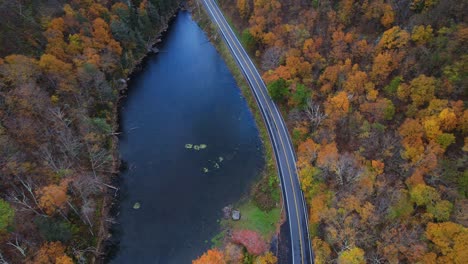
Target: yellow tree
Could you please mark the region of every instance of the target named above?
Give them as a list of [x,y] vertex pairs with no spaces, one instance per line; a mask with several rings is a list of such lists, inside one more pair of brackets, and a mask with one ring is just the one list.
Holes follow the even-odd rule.
[[338,92],[335,96],[329,97],[325,103],[325,113],[333,120],[338,120],[346,116],[349,110],[350,104],[347,93],[342,91],[343,92]]
[[339,3],[338,13],[338,17],[342,23],[347,24],[348,24],[349,21],[353,14],[354,0],[341,0]]
[[47,214],[52,215],[56,210],[61,208],[64,206],[68,199],[67,191],[68,187],[68,181],[64,180],[58,185],[53,184],[45,186],[41,188],[37,191],[39,198],[39,205]]
[[425,27],[424,25],[418,25],[420,26],[415,26],[413,29],[411,37],[412,40],[419,45],[422,45],[430,41],[433,37],[433,30],[431,26],[429,25]]
[[451,222],[445,222],[443,223],[428,223],[427,228],[425,233],[427,238],[434,244],[439,255],[437,263],[465,263],[468,258],[468,229],[458,224]]
[[200,257],[192,262],[192,264],[224,264],[226,263],[224,259],[224,254],[220,251],[216,249],[210,249]]
[[411,188],[410,193],[411,201],[412,201],[418,206],[426,206],[434,203],[440,200],[440,195],[435,188],[432,187],[424,184],[419,184],[416,186]]
[[267,253],[259,257],[258,256],[254,263],[255,264],[276,264],[277,262],[277,257],[272,254],[271,252],[267,252]]
[[73,260],[65,254],[65,246],[62,245],[61,242],[51,242],[49,243],[44,243],[36,254],[33,261],[34,264],[72,264]]
[[391,28],[384,32],[379,42],[376,47],[377,51],[380,51],[394,49],[400,49],[405,47],[408,43],[410,39],[410,35],[406,30],[402,29],[398,26],[395,26]]
[[322,37],[318,37],[314,39],[310,38],[305,40],[303,46],[302,51],[306,59],[311,62],[316,61],[318,62],[323,60],[323,57],[320,55],[319,50],[323,42]]
[[382,8],[383,10],[383,14],[380,21],[382,25],[386,28],[390,27],[393,23],[395,19],[395,15],[392,6],[389,4],[383,4]]
[[53,55],[49,54],[45,54],[40,57],[39,64],[40,68],[42,69],[46,76],[53,80],[57,83],[57,87],[59,91],[64,92],[70,92],[74,90],[74,85],[72,77],[73,77],[72,70],[72,65],[64,62]]
[[381,53],[378,53],[374,58],[371,72],[370,76],[376,81],[380,83],[387,79],[391,72],[398,68],[400,61],[400,54],[393,52],[389,51],[385,51]]
[[368,81],[368,77],[366,73],[358,70],[350,74],[347,79],[343,86],[345,90],[352,94],[356,94],[359,95],[365,92],[365,85]]
[[67,45],[64,40],[65,23],[63,18],[59,17],[52,20],[44,34],[47,40],[46,52],[55,56],[60,59],[65,60],[67,59],[67,55],[65,51]]
[[240,14],[243,19],[247,18],[250,13],[250,9],[249,2],[248,0],[237,0],[237,7]]
[[304,165],[308,164],[316,158],[318,150],[320,146],[311,139],[307,138],[306,140],[299,145],[297,155],[298,153],[298,166],[300,167]]
[[435,118],[429,118],[425,120],[424,119],[423,124],[424,127],[426,138],[433,140],[437,138],[438,136],[442,134],[442,130],[441,132],[440,127],[438,120]]
[[448,108],[444,108],[440,113],[438,117],[440,126],[444,131],[450,131],[457,127],[457,117],[453,110]]
[[364,251],[360,248],[356,247],[354,247],[344,251],[339,254],[338,261],[339,264],[362,264],[366,263],[364,255]]
[[435,97],[436,83],[436,79],[433,77],[429,77],[423,74],[419,75],[419,76],[412,80],[409,87],[410,91],[410,97],[414,106],[418,107],[431,100]]
[[399,129],[399,134],[403,137],[402,141],[403,147],[404,145],[405,150],[402,154],[403,158],[411,160],[413,164],[417,163],[421,159],[424,152],[424,144],[422,138],[424,134],[424,128],[418,120],[412,119],[406,119]]
[[324,168],[327,168],[334,164],[338,159],[339,156],[337,147],[335,142],[330,143],[322,145],[319,152],[318,151],[317,162],[317,166]]
[[329,245],[318,237],[315,237],[312,241],[312,247],[314,250],[314,259],[315,263],[319,264],[323,264],[328,263],[331,253],[331,249]]

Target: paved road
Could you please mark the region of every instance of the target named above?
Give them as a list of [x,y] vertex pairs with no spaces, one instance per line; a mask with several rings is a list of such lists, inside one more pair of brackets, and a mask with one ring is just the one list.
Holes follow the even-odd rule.
[[288,220],[290,226],[292,263],[313,263],[312,251],[308,234],[307,215],[307,211],[297,174],[295,154],[284,122],[275,104],[268,95],[267,89],[260,75],[251,60],[227,22],[216,3],[212,0],[202,0],[205,7],[213,22],[219,26],[220,31],[243,73],[249,83],[261,111],[267,127],[274,150],[278,167]]

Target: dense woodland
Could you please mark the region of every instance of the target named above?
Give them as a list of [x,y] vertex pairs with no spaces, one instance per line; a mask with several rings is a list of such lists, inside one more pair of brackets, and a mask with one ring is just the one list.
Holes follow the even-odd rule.
[[[220,0],[223,11],[227,14],[241,39],[261,70],[271,96],[279,104],[286,119],[297,151],[299,175],[303,192],[309,207],[309,224],[316,263],[465,263],[468,258],[468,173],[467,169],[468,133],[468,112],[466,108],[468,91],[468,46],[467,1],[448,0]],[[202,258],[212,257],[213,263],[229,263],[230,248],[209,250]],[[259,258],[254,263],[273,263]],[[250,259],[243,259],[244,263],[252,263]]]
[[169,19],[177,9],[180,1],[164,0],[138,0],[124,1],[102,0],[17,0],[13,1],[0,1],[0,245],[0,263],[90,263],[102,257],[102,246],[110,223],[108,190],[112,190],[111,181],[112,175],[118,171],[119,158],[116,152],[117,106],[121,91],[126,88],[126,78],[145,55],[156,39],[158,33],[166,28]]

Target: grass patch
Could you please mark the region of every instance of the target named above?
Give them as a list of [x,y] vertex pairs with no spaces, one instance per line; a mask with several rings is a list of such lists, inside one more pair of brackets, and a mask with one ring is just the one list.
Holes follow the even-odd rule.
[[224,229],[223,231],[222,231],[216,235],[211,239],[212,246],[216,248],[221,248],[223,244],[226,233]]
[[277,228],[277,225],[280,220],[281,214],[280,208],[275,208],[269,211],[263,211],[252,202],[247,202],[238,208],[241,213],[241,219],[237,221],[229,220],[222,220],[222,227],[228,227],[234,229],[247,229],[255,231],[259,233],[268,241],[271,239]]

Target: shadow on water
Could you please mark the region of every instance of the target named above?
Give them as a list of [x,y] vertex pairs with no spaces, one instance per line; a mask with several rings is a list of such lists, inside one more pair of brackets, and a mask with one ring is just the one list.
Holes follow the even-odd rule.
[[126,169],[121,172],[120,181],[121,191],[116,219],[118,223],[112,230],[117,249],[108,263],[189,263],[211,246],[210,239],[219,231],[217,222],[222,216],[221,210],[225,205],[234,203],[243,195],[247,193],[251,184],[264,166],[263,147],[253,117],[232,76],[221,58],[202,31],[186,12],[180,12],[171,27],[160,47],[161,54],[149,56],[143,69],[132,77],[127,97],[121,106],[121,121],[120,151]]

